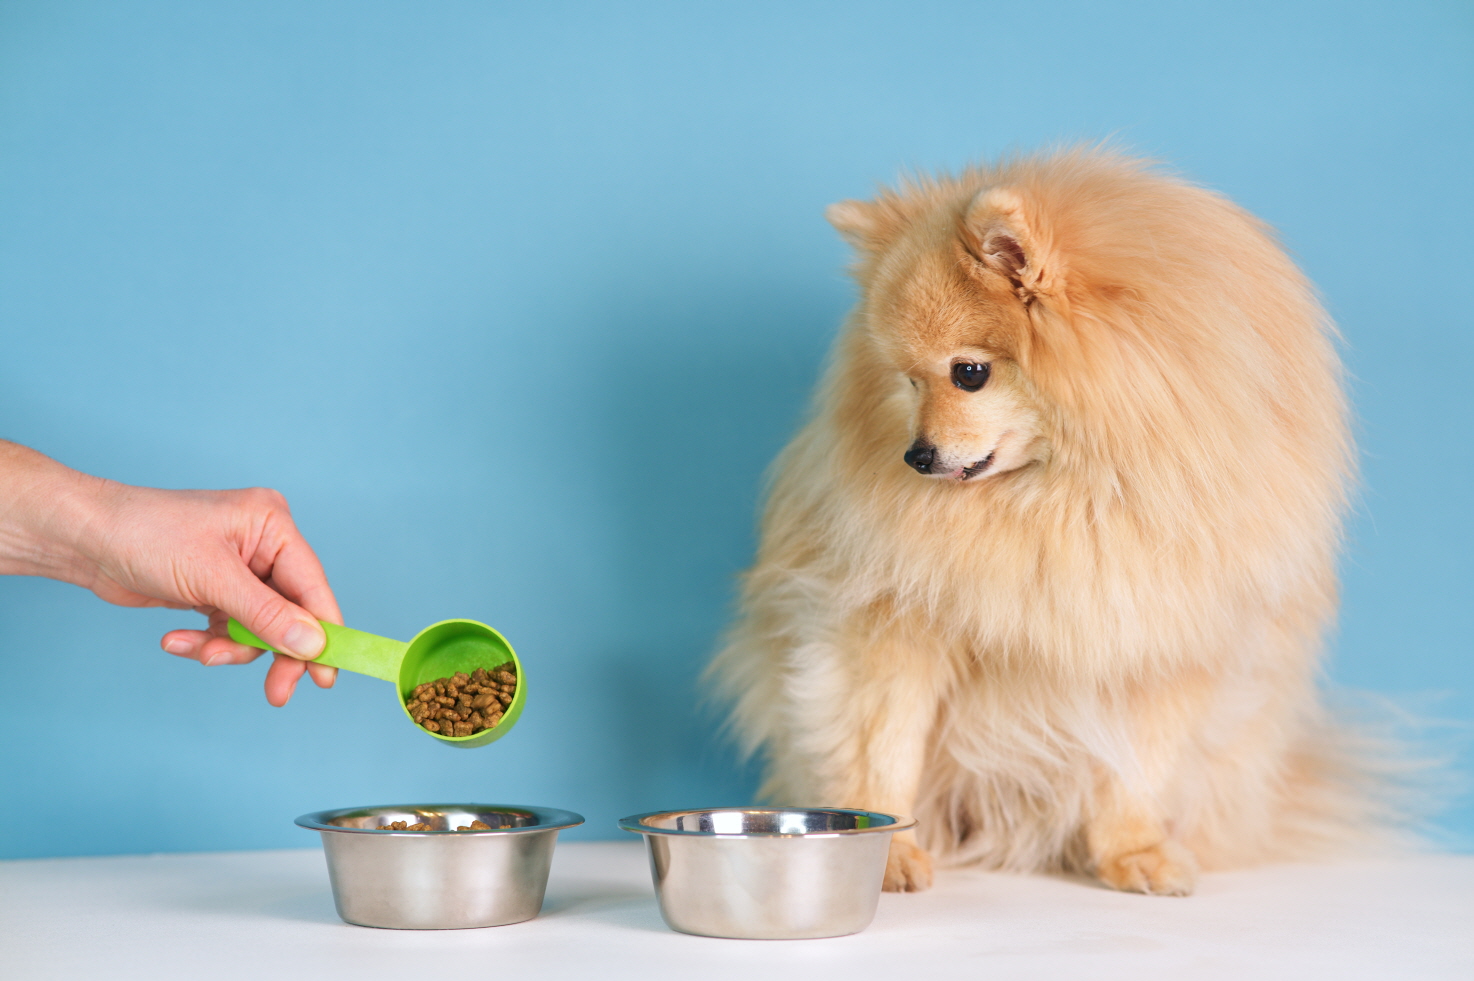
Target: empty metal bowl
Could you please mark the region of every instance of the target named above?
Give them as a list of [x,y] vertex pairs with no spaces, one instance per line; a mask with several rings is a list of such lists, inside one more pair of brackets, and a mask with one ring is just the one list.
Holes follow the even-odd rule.
[[623,818],[619,827],[645,836],[656,894],[666,923],[676,931],[705,936],[756,939],[793,939],[841,936],[862,931],[873,919],[881,891],[891,834],[914,826],[914,822],[883,813],[837,808],[750,807],[658,812]]
[[[383,805],[316,812],[296,818],[296,825],[321,832],[336,908],[343,921],[364,926],[403,929],[455,929],[496,926],[532,919],[541,909],[558,831],[584,823],[583,817],[573,812],[541,807],[477,804]],[[395,821],[430,825],[430,831],[378,830]],[[455,831],[475,821],[491,826],[487,831]]]

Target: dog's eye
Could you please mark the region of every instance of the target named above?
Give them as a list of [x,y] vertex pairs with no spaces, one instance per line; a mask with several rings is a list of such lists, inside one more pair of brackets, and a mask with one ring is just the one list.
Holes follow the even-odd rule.
[[954,385],[964,391],[975,392],[982,388],[989,378],[990,372],[990,363],[978,363],[964,362],[953,365],[951,375]]

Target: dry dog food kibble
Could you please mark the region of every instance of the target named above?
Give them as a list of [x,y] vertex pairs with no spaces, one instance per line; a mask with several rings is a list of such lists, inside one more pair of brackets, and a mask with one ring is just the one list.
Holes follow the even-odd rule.
[[390,830],[427,831],[432,830],[431,825],[424,823],[416,823],[411,825],[402,820],[393,822],[387,825],[382,825],[376,830]]
[[456,831],[474,831],[493,830],[490,826],[479,820],[474,820],[470,825],[457,827]]
[[517,683],[513,661],[489,671],[478,667],[470,676],[462,672],[417,686],[406,702],[406,708],[416,723],[431,732],[454,737],[469,736],[496,726],[515,696]]

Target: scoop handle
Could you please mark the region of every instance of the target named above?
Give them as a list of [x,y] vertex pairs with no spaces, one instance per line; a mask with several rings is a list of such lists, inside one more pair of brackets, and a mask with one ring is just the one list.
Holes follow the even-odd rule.
[[[313,662],[398,683],[400,665],[409,644],[318,620],[326,635],[326,644],[322,653]],[[234,618],[228,620],[228,632],[232,639],[248,646],[271,650],[271,646],[250,632]]]

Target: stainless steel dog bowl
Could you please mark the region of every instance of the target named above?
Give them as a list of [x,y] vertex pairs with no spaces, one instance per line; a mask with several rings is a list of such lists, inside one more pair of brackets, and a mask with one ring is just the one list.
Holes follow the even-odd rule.
[[[453,929],[497,926],[531,919],[540,912],[558,831],[584,823],[579,814],[551,808],[480,804],[432,804],[368,807],[316,812],[296,818],[296,825],[321,832],[336,908],[343,921],[364,926],[403,929]],[[377,828],[395,821],[430,824],[431,831],[384,831]],[[456,832],[456,828],[480,820],[493,830]]]
[[862,931],[874,918],[882,885],[891,833],[911,828],[915,822],[882,813],[837,808],[753,807],[659,812],[626,817],[619,822],[621,829],[645,835],[654,885],[664,919],[673,930],[705,936],[756,939],[792,939],[842,936]]

